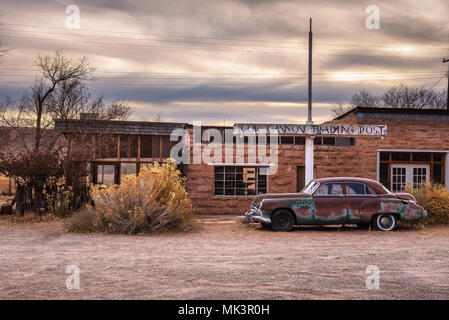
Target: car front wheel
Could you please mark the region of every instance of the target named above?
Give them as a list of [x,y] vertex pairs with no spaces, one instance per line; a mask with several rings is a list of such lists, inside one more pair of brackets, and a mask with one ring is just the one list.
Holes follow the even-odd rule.
[[391,231],[395,229],[397,224],[397,219],[394,215],[390,214],[381,214],[377,216],[376,216],[374,220],[374,225],[378,230],[383,231]]
[[292,230],[295,222],[293,216],[288,211],[284,210],[281,210],[274,213],[272,219],[272,229],[275,231],[287,231],[287,232]]

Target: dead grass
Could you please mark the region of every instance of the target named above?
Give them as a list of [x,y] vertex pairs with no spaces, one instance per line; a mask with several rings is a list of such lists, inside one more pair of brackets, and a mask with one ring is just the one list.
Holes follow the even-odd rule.
[[16,224],[41,223],[52,222],[62,221],[65,220],[52,214],[48,214],[40,216],[33,213],[26,213],[23,217],[14,215],[0,215],[0,221],[4,224],[9,224],[7,223]]

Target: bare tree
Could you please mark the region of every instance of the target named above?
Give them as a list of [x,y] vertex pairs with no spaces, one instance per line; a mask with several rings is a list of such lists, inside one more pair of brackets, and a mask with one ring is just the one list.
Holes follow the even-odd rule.
[[35,83],[31,88],[31,95],[32,99],[31,103],[26,105],[27,111],[35,114],[36,121],[35,124],[36,131],[35,135],[34,150],[38,150],[40,146],[40,142],[42,135],[42,125],[43,117],[49,98],[56,88],[57,85],[66,81],[83,80],[87,80],[89,76],[94,70],[85,56],[77,61],[64,56],[62,50],[57,50],[53,56],[47,54],[43,55],[39,55],[35,63],[40,68],[42,76],[38,79],[36,79]]
[[93,98],[92,97],[87,87],[79,80],[75,78],[75,80],[66,81],[59,83],[49,98],[49,101],[47,111],[53,118],[64,119],[79,119],[81,114],[92,114],[95,119],[102,120],[125,120],[129,118],[130,114],[130,108],[127,103],[117,99],[108,105],[105,104],[103,97]]
[[379,107],[381,106],[381,102],[379,98],[368,91],[369,90],[363,89],[361,89],[351,97],[351,104],[352,106],[373,107]]
[[446,109],[447,105],[447,95],[446,91],[437,91],[432,88],[418,87],[412,87],[401,84],[401,85],[393,87],[385,91],[383,94],[375,95],[364,89],[360,90],[352,96],[350,103],[347,105],[338,104],[330,110],[334,116],[338,116],[344,113],[350,109],[357,106],[366,107],[402,108],[423,109]]
[[[51,149],[59,138],[53,130],[46,130],[52,128],[54,124],[54,118],[67,119],[79,119],[81,114],[94,114],[96,119],[107,120],[126,120],[130,114],[130,108],[126,102],[115,100],[109,105],[105,103],[103,97],[93,98],[83,81],[90,79],[90,74],[95,70],[89,63],[86,57],[76,60],[64,56],[62,51],[58,50],[54,55],[38,55],[36,65],[41,69],[41,75],[29,89],[24,92],[20,101],[16,102],[8,98],[0,103],[0,124],[13,129],[19,136],[23,146],[26,151],[36,150],[43,146],[43,140],[46,147]],[[30,144],[30,127],[34,130],[32,141]]]
[[332,107],[331,106],[331,111],[332,115],[334,118],[342,115],[354,107],[351,105],[347,105],[340,103],[338,103],[338,104]]
[[424,109],[422,108],[431,109],[442,109],[446,107],[446,93],[443,91],[439,92],[423,87],[411,87],[403,85],[399,85],[388,90],[380,97],[384,106],[394,108],[403,108]]

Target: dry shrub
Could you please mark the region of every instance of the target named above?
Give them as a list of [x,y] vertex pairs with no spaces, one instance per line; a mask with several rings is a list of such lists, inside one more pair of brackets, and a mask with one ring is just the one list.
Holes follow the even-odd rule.
[[50,222],[61,221],[63,220],[59,217],[51,213],[44,215],[38,215],[32,212],[29,212],[24,214],[24,216],[8,215],[0,215],[0,221],[7,223],[11,223],[24,224],[31,223]]
[[76,211],[70,219],[66,221],[65,226],[70,232],[94,232],[95,230],[94,226],[95,222],[96,213],[92,208]]
[[428,213],[428,217],[424,220],[425,224],[431,224],[429,225],[440,224],[449,224],[449,192],[443,185],[427,182],[418,188],[413,188],[413,186],[409,185],[405,188],[405,192],[412,194],[416,199],[418,204],[424,207],[424,208]]
[[95,206],[93,207],[88,206],[86,210],[75,213],[68,225],[69,231],[86,231],[127,234],[161,232],[166,231],[187,231],[193,228],[195,223],[195,217],[191,201],[188,197],[185,187],[185,178],[182,178],[173,160],[169,159],[162,164],[156,163],[140,170],[139,176],[130,175],[125,177],[121,185],[114,185],[109,187],[101,186],[94,186],[91,193]]

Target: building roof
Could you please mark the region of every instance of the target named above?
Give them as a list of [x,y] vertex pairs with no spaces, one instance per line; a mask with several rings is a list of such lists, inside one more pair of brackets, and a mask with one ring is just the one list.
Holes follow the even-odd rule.
[[187,124],[185,123],[157,122],[130,121],[100,120],[69,120],[55,119],[55,130],[62,133],[106,133],[119,134],[142,135],[170,135],[174,129],[181,128],[186,128]]
[[344,118],[351,114],[355,114],[359,118],[389,118],[412,119],[430,119],[445,120],[449,120],[449,110],[445,109],[420,109],[398,108],[386,108],[364,107],[357,106],[353,108],[341,115],[335,118],[334,120],[339,120]]

